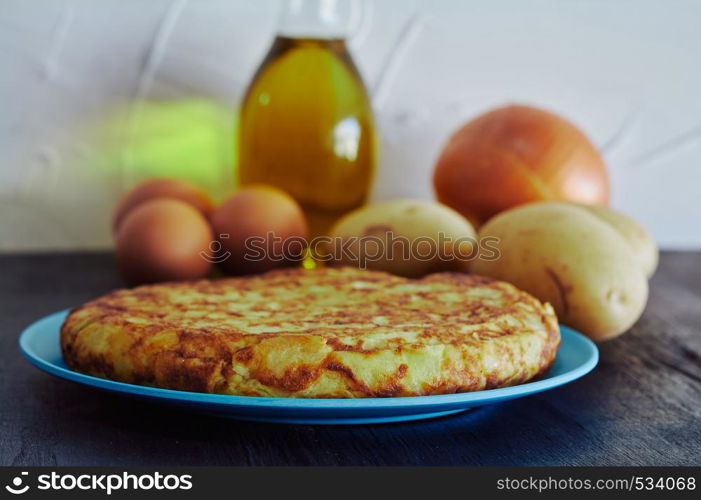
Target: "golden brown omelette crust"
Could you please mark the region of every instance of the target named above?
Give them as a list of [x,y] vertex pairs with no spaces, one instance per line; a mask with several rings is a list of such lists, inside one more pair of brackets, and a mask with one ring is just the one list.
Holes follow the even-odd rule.
[[553,309],[507,283],[480,276],[451,273],[434,274],[414,281],[380,272],[343,268],[327,268],[314,270],[290,269],[250,277],[154,285],[112,292],[71,311],[61,329],[61,345],[65,362],[76,371],[120,381],[188,391],[255,396],[336,398],[411,396],[474,391],[518,384],[543,375],[552,365],[561,337]]

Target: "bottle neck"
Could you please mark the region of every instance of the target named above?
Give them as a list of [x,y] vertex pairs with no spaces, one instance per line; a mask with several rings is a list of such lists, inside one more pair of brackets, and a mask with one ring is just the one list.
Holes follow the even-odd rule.
[[357,14],[358,0],[285,0],[278,29],[279,35],[292,38],[344,39],[350,35],[351,25]]

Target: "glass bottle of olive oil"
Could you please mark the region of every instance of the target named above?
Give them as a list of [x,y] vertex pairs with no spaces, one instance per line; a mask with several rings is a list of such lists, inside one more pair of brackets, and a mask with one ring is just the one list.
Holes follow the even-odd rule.
[[293,196],[305,211],[310,227],[310,237],[325,234],[333,223],[344,214],[364,203],[369,191],[376,163],[376,139],[371,105],[363,82],[348,51],[345,40],[353,11],[352,0],[287,0],[279,33],[248,88],[240,110],[238,154],[239,181],[242,186],[260,183],[276,186]]

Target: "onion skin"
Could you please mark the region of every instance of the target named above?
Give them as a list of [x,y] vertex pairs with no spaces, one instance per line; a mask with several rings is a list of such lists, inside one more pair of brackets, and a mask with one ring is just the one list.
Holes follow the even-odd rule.
[[608,205],[610,189],[606,166],[600,154],[584,134],[572,124],[555,114],[529,106],[513,105],[490,111],[467,123],[454,134],[444,148],[436,164],[433,181],[437,199],[459,212],[474,224],[480,225],[497,213],[521,204],[538,201],[557,200],[596,205]]

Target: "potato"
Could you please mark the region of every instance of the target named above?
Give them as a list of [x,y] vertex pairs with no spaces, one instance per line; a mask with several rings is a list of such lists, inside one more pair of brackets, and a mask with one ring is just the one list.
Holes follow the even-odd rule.
[[371,204],[351,212],[336,223],[329,233],[333,243],[327,246],[334,263],[384,271],[407,277],[416,277],[440,270],[467,270],[468,260],[476,249],[476,235],[473,227],[466,219],[455,211],[439,203],[420,200],[403,199]]
[[470,271],[510,282],[516,286],[553,305],[560,321],[586,334],[595,340],[606,340],[627,331],[641,315],[647,301],[648,285],[645,274],[637,260],[631,258],[631,250],[628,241],[610,224],[591,212],[576,205],[559,202],[543,202],[524,205],[504,212],[489,221],[480,229],[479,238],[494,237],[499,239],[497,245],[501,254],[496,259],[488,260],[481,258],[472,262]]
[[633,258],[637,259],[647,278],[650,278],[654,273],[658,264],[659,254],[657,246],[654,240],[644,227],[628,216],[604,206],[584,205],[578,205],[613,226],[628,242],[631,248]]

